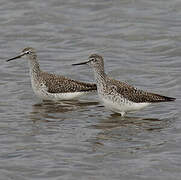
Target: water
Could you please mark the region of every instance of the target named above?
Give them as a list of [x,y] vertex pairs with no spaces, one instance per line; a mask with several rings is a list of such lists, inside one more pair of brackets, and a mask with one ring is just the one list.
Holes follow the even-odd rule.
[[[181,172],[181,129],[180,94],[181,82],[180,73],[181,65],[180,56],[181,38],[180,34],[181,30],[181,4],[179,0],[152,0],[148,1],[142,0],[129,0],[113,1],[101,0],[97,1],[71,0],[54,0],[50,1],[44,0],[31,1],[17,0],[0,0],[0,51],[1,57],[0,74],[1,78],[0,89],[0,180],[16,179],[21,180],[39,179],[58,180],[62,179],[73,180],[94,180],[108,180],[112,179],[137,180],[147,179],[172,180],[180,180]],[[39,60],[42,69],[76,79],[87,81],[93,81],[93,72],[87,67],[72,67],[71,64],[84,60],[92,53],[98,53],[104,56],[106,69],[109,75],[115,78],[129,83],[139,88],[178,98],[176,102],[157,104],[137,113],[131,114],[123,119],[100,106],[96,95],[87,97],[78,101],[57,103],[39,101],[35,96],[31,88],[28,67],[28,63],[23,59],[7,63],[5,60],[16,55],[24,48],[30,46],[37,48]]]

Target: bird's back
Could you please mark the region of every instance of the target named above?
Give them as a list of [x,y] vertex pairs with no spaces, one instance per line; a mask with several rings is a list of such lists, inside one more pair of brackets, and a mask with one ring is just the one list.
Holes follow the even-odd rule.
[[127,83],[112,79],[108,77],[106,77],[107,84],[111,85],[119,95],[128,100],[137,103],[152,103],[163,102],[174,101],[175,99],[175,98],[164,96],[158,94],[152,93],[137,89],[132,86],[128,84]]
[[78,81],[74,80],[71,79],[60,75],[51,74],[46,72],[41,72],[40,77],[39,75],[40,81],[42,81],[48,89],[48,92],[51,93],[66,93],[79,92],[83,92],[96,91],[97,89],[97,88],[96,84],[83,82]]

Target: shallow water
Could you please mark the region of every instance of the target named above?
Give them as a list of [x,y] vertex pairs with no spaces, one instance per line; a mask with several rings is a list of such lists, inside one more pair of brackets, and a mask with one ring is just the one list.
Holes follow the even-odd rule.
[[[148,1],[138,0],[105,1],[107,0],[91,1],[78,0],[62,1],[54,0],[50,1],[44,0],[31,1],[17,0],[0,0],[0,47],[1,59],[0,74],[1,78],[0,89],[0,180],[16,179],[20,180],[39,179],[57,180],[62,179],[72,180],[79,179],[99,180],[122,179],[126,180],[139,179],[180,180],[181,172],[181,114],[180,109],[181,103],[180,98],[181,80],[180,76],[181,62],[180,57],[181,33],[181,2],[177,0],[152,0]],[[123,118],[104,109],[98,102],[96,95],[86,97],[78,101],[56,103],[50,102],[42,102],[37,99],[32,91],[29,76],[28,63],[23,59],[7,63],[5,59],[12,57],[24,48],[30,46],[36,48],[42,69],[47,71],[90,82],[94,80],[92,71],[87,66],[74,67],[70,64],[84,60],[92,53],[98,53],[104,56],[106,70],[110,76],[127,82],[139,88],[178,98],[176,102],[157,104],[137,113],[131,114]]]

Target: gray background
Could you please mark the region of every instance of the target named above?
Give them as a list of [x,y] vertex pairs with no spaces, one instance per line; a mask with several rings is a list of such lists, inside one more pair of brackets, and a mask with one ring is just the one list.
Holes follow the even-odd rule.
[[[181,57],[181,0],[122,0],[118,1],[98,0],[87,1],[83,0],[38,0],[34,1],[16,0],[0,0],[0,52],[1,56],[0,71],[0,180],[6,180],[14,179],[21,180],[39,179],[58,180],[62,179],[73,180],[110,180],[115,179],[134,180],[156,179],[163,180],[181,180],[181,120],[180,115]],[[30,82],[28,64],[24,58],[16,61],[7,63],[5,60],[16,55],[24,48],[29,46],[36,47],[41,69],[84,81],[94,81],[93,74],[90,68],[86,66],[72,68],[71,64],[85,60],[92,53],[97,53],[104,56],[106,71],[110,76],[129,83],[139,88],[178,98],[176,102],[158,104],[131,115],[123,119],[99,106],[96,94],[75,102],[66,102],[58,103],[48,102],[40,103],[33,93]]]

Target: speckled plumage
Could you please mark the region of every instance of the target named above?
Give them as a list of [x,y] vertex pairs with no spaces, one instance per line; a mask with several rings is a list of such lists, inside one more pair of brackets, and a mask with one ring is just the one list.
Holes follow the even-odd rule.
[[174,98],[168,97],[157,94],[152,93],[137,89],[132,86],[128,84],[111,78],[106,75],[104,71],[104,64],[103,57],[96,54],[94,54],[90,56],[88,61],[86,62],[75,64],[73,65],[78,65],[87,64],[91,66],[93,68],[96,81],[97,85],[97,89],[100,100],[106,108],[123,115],[127,112],[136,111],[141,109],[147,106],[152,103],[164,102],[173,101],[176,99]]
[[65,77],[63,76],[52,74],[46,73],[48,72],[42,72],[41,70],[39,77],[38,76],[38,81],[43,83],[48,88],[47,92],[52,93],[67,93],[78,92],[93,91],[97,90],[96,84],[87,83],[73,80]]
[[29,64],[31,80],[32,87],[36,95],[42,99],[51,100],[69,100],[77,98],[88,93],[94,92],[98,89],[97,88],[96,84],[77,81],[60,75],[51,74],[46,72],[41,71],[37,58],[36,51],[32,48],[25,48],[20,55],[15,57],[8,60],[6,61],[9,61],[26,56],[28,60]]
[[162,102],[173,101],[175,98],[168,97],[157,94],[144,91],[136,88],[124,82],[121,82],[117,80],[112,79],[106,76],[106,80],[108,84],[108,86],[112,86],[118,94],[119,94],[130,101],[137,103],[153,103]]

